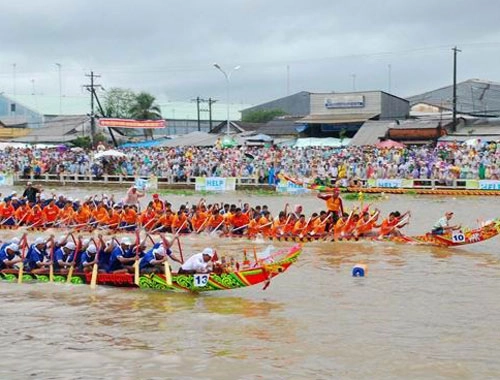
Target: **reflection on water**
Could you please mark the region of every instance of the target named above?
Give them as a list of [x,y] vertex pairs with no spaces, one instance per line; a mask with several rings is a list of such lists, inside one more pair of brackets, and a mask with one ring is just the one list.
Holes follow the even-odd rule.
[[[499,339],[494,332],[500,318],[500,261],[497,238],[478,245],[451,249],[370,242],[318,242],[306,244],[301,258],[287,273],[274,279],[266,292],[259,287],[197,295],[99,287],[93,292],[88,287],[62,284],[0,284],[1,315],[0,334],[4,348],[0,357],[0,378],[98,378],[115,379],[215,378],[268,379],[287,378],[341,379],[434,378],[500,378],[500,364],[497,356]],[[458,224],[471,225],[479,218],[492,219],[491,199],[463,198],[458,199],[392,196],[378,205],[382,212],[412,209],[414,217],[407,233],[422,234],[446,209],[454,209]],[[253,242],[202,235],[182,238],[184,258],[210,245],[216,247],[219,253],[241,259],[242,247],[264,249],[269,243],[261,240]],[[309,195],[288,200],[290,204],[302,203],[307,210],[318,211],[324,204]],[[265,203],[275,210],[283,208],[284,198],[254,198],[250,201]],[[353,278],[350,271],[357,262],[368,265],[368,275],[363,278]],[[214,196],[211,201],[231,200],[232,195]],[[187,197],[171,197],[174,204],[184,203]],[[286,247],[292,243],[272,242],[275,247]],[[10,231],[3,234],[3,239],[14,234]]]

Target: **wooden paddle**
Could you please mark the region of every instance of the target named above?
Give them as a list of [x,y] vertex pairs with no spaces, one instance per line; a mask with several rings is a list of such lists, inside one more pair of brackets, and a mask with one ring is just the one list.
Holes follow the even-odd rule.
[[55,242],[53,237],[52,235],[49,239],[49,241],[51,241],[50,261],[49,268],[49,282],[53,282],[54,280],[54,267],[53,262],[54,258]]
[[[76,265],[78,255],[81,248],[81,240],[82,239],[78,238],[78,242],[76,242],[76,246],[75,251],[73,255],[73,259],[70,266],[67,277],[66,281],[67,283],[71,283],[72,276],[74,271],[75,263]],[[75,242],[75,240],[73,235],[71,234],[74,244]]]
[[179,252],[181,258],[181,262],[184,263],[183,256],[182,248],[181,245],[180,241],[179,236],[177,236],[177,240],[178,244]]
[[166,282],[168,286],[172,286],[172,276],[170,266],[167,260],[164,261],[164,266],[165,276]]
[[21,240],[21,252],[22,250],[21,259],[22,259],[19,265],[18,280],[18,284],[21,284],[23,280],[24,270],[24,261],[26,257],[26,253],[28,249],[28,245],[27,238],[26,239],[27,234],[25,232]]
[[101,246],[100,244],[96,244],[94,240],[94,244],[96,247],[96,254],[94,260],[90,284],[90,288],[92,289],[96,289],[97,284],[98,266],[99,253],[100,253]]
[[[170,266],[168,262],[168,255],[167,255],[164,262],[164,272],[167,285],[170,286],[172,285],[172,276]],[[155,242],[153,238],[152,238],[150,234],[147,233],[147,237],[150,239],[154,246]],[[162,234],[162,239],[164,239],[164,237]],[[164,248],[168,249],[167,247]]]
[[137,229],[135,233],[136,235],[136,254],[134,266],[134,281],[135,285],[139,286],[140,273],[139,260],[140,237],[140,231]]

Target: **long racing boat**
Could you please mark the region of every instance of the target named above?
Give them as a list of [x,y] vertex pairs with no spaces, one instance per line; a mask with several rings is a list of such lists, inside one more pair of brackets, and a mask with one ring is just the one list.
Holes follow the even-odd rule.
[[[269,286],[273,278],[285,272],[298,258],[302,249],[298,244],[286,249],[281,249],[262,256],[255,254],[253,262],[245,257],[243,263],[234,263],[234,267],[225,267],[213,272],[188,275],[172,273],[170,280],[167,274],[160,273],[140,274],[138,282],[135,281],[134,274],[123,274],[101,273],[97,274],[97,285],[158,290],[168,292],[202,292],[243,288],[262,283],[265,289]],[[68,282],[68,275],[55,272],[52,277],[48,274],[36,274],[24,272],[20,281],[18,277],[20,271],[13,269],[0,271],[0,280],[11,282],[53,282],[77,284],[91,284],[92,273],[74,272]]]

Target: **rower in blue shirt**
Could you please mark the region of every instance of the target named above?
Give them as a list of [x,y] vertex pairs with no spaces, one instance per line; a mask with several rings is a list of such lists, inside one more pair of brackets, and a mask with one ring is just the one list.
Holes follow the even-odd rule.
[[76,247],[74,242],[70,241],[63,246],[57,249],[54,253],[54,263],[53,263],[55,271],[61,273],[67,273],[71,265],[74,258]]
[[47,242],[44,238],[38,237],[33,244],[29,247],[24,264],[27,271],[35,274],[48,273],[49,267],[52,263],[46,251]]
[[13,243],[19,245],[21,241],[21,239],[15,237],[7,241],[0,246],[0,252],[4,251],[7,246]]
[[164,234],[160,234],[161,240],[162,241],[154,243],[153,247],[145,253],[140,262],[140,271],[144,273],[154,273],[159,272],[164,270],[161,264],[163,264],[168,258],[181,264],[182,264],[182,261],[174,255],[171,249],[172,244],[178,237],[177,235],[174,239],[166,238]]
[[108,273],[126,273],[128,272],[133,273],[134,271],[133,265],[135,261],[135,256],[131,256],[130,252],[132,243],[128,237],[121,238],[120,244],[115,245],[111,252],[111,255],[108,268]]
[[157,248],[153,248],[148,251],[140,261],[140,273],[157,273],[163,270],[163,264],[167,259],[167,252],[159,243]]
[[81,257],[81,261],[80,268],[83,272],[91,272],[96,261],[97,255],[97,250],[96,246],[92,243],[90,243],[87,248],[83,253]]
[[0,249],[0,270],[9,269],[16,269],[16,264],[22,261],[21,257],[19,256],[20,252],[19,246],[15,243],[11,243],[4,248]]

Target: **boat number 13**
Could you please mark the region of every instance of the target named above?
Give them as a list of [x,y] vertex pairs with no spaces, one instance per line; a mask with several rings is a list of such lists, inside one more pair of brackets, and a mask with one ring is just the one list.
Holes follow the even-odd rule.
[[463,243],[465,240],[465,235],[460,231],[458,232],[453,232],[452,237],[453,242],[456,243]]
[[195,287],[203,287],[207,285],[209,278],[209,274],[194,274],[194,283],[193,283]]

